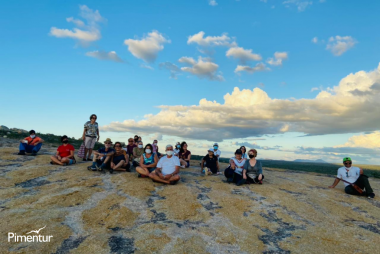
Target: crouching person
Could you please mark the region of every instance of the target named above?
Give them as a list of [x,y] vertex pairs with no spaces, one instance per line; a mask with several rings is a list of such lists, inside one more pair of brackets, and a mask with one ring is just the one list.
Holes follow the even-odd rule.
[[126,151],[122,149],[122,146],[120,142],[116,142],[114,146],[115,151],[113,155],[112,156],[110,172],[112,174],[114,170],[119,171],[126,171],[130,172],[129,156],[128,155]]
[[157,154],[153,152],[153,147],[151,144],[147,144],[144,149],[145,152],[140,157],[140,161],[139,166],[136,167],[136,171],[139,173],[138,177],[143,177],[141,178],[148,177],[149,177],[149,174],[155,170],[158,160]]
[[[342,180],[345,185],[345,193],[352,195],[364,195],[370,198],[374,198],[375,196],[371,187],[369,183],[368,176],[364,175],[362,169],[357,167],[352,167],[352,161],[350,157],[344,157],[343,160],[344,167],[339,168],[338,171],[337,176],[333,184],[328,188],[333,188]],[[363,193],[363,188],[365,190]]]
[[110,138],[107,138],[104,142],[105,146],[101,148],[96,151],[93,151],[94,156],[93,157],[93,162],[92,166],[89,166],[88,169],[94,171],[98,170],[105,173],[105,169],[110,167],[111,158],[115,151],[111,146],[112,146],[112,142]]
[[32,130],[29,132],[30,136],[28,137],[27,137],[20,141],[19,150],[18,156],[19,155],[26,155],[26,151],[28,153],[31,153],[32,156],[36,156],[38,152],[41,148],[44,141],[39,137],[37,137],[35,132],[36,131]]
[[157,168],[152,172],[148,176],[154,181],[163,183],[168,184],[176,184],[180,179],[179,173],[180,163],[179,158],[172,155],[174,154],[173,147],[172,145],[167,145],[166,148],[166,156],[162,157],[157,164]]
[[65,135],[61,137],[61,139],[62,145],[58,147],[56,154],[57,155],[51,156],[51,164],[62,165],[62,166],[66,165],[70,165],[75,163],[74,150],[75,150],[73,146],[70,144],[69,143],[68,137]]

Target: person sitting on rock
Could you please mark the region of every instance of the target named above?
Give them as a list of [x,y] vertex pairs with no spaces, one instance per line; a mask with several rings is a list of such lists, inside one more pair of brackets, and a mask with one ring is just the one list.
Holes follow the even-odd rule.
[[256,160],[257,155],[257,151],[256,149],[253,149],[249,150],[248,155],[250,159],[245,162],[243,171],[243,175],[236,175],[236,182],[238,186],[239,186],[246,183],[251,184],[255,183],[262,184],[262,179],[263,181],[264,177],[262,169],[262,165],[260,161]]
[[157,165],[156,169],[149,174],[149,177],[154,181],[163,183],[168,184],[175,184],[180,180],[179,171],[180,165],[179,158],[173,155],[174,154],[173,147],[172,145],[167,145],[166,148],[166,156],[162,157],[157,164]]
[[247,159],[246,148],[245,146],[241,146],[240,149],[242,152],[242,157],[243,159]]
[[133,148],[133,166],[135,167],[139,166],[140,162],[140,158],[144,152],[143,144],[142,141],[138,141],[137,146],[138,147]]
[[74,151],[75,151],[74,147],[70,144],[69,143],[68,137],[65,135],[61,137],[61,139],[62,145],[58,147],[56,154],[57,155],[51,156],[51,164],[62,165],[62,166],[74,164],[76,161],[75,162]]
[[41,148],[44,141],[44,140],[39,137],[37,137],[35,132],[36,131],[32,130],[30,131],[29,132],[30,136],[25,138],[24,139],[20,141],[19,150],[18,156],[19,155],[26,155],[26,151],[28,153],[30,153],[34,156],[36,156],[38,152]]
[[221,151],[219,149],[218,143],[214,143],[213,147],[214,149],[214,156],[218,158],[218,162],[219,161],[221,153]]
[[[219,171],[219,167],[218,158],[215,156],[213,147],[208,150],[208,154],[202,159],[201,168],[201,173],[203,173],[206,175],[213,174],[217,174]],[[206,167],[205,168],[205,163],[208,166]]]
[[155,170],[158,161],[158,157],[157,154],[152,152],[153,151],[153,147],[151,144],[147,144],[144,149],[145,152],[144,152],[142,156],[141,154],[139,166],[135,168],[137,169],[135,170],[139,173],[138,177],[149,177],[149,174]]
[[[375,196],[371,187],[369,183],[368,176],[364,175],[363,169],[361,168],[352,166],[352,161],[350,157],[343,158],[343,165],[345,166],[338,169],[337,176],[333,184],[328,188],[334,188],[342,179],[345,186],[345,193],[352,195],[364,195],[370,198],[374,198]],[[353,185],[358,186],[361,190],[365,189],[365,191],[361,194]]]
[[88,169],[94,171],[98,170],[105,173],[105,169],[110,167],[111,158],[115,151],[112,147],[112,142],[110,138],[107,138],[104,142],[105,146],[93,152],[94,156],[93,157],[93,162],[92,166],[89,166]]
[[119,171],[126,171],[130,172],[129,156],[128,155],[126,151],[122,149],[122,144],[119,142],[115,142],[114,147],[115,151],[113,155],[112,156],[110,169],[110,173],[112,174],[114,170]]
[[234,182],[235,184],[241,178],[243,169],[246,159],[242,158],[242,151],[239,149],[238,148],[235,152],[235,157],[232,157],[230,160],[230,164],[228,168],[224,171],[224,174],[227,179],[227,182],[230,183]]
[[180,151],[178,156],[179,156],[180,161],[182,166],[180,167],[184,167],[188,168],[190,166],[191,152],[188,150],[187,149],[188,146],[186,142],[182,142],[181,145]]
[[124,147],[123,150],[125,150],[127,153],[129,157],[130,162],[131,161],[133,157],[133,149],[138,146],[134,144],[134,142],[133,138],[129,138],[128,140],[128,144],[125,149]]
[[178,158],[181,146],[180,142],[177,142],[175,146],[175,149],[173,150],[174,152],[174,156],[177,156]]

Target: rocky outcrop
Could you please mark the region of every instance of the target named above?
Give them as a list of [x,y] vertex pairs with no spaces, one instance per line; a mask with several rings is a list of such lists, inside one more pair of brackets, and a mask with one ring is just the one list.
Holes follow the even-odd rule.
[[[239,187],[224,182],[224,176],[201,176],[198,162],[192,162],[192,167],[181,172],[181,181],[176,185],[165,186],[146,179],[137,178],[136,173],[103,174],[86,170],[89,163],[79,162],[75,165],[62,167],[49,164],[49,157],[56,148],[44,146],[37,157],[15,155],[18,144],[8,141],[2,144],[10,147],[0,147],[0,224],[3,239],[0,243],[0,249],[6,253],[272,253],[345,253],[349,252],[368,253],[377,253],[380,233],[380,203],[378,199],[370,200],[360,197],[346,195],[341,184],[335,189],[327,189],[334,177],[264,168],[265,180],[263,185],[247,185]],[[46,226],[39,234],[54,235],[50,243],[22,243],[8,242],[6,238],[9,231],[22,235]],[[379,193],[380,181],[370,178],[375,192]]]

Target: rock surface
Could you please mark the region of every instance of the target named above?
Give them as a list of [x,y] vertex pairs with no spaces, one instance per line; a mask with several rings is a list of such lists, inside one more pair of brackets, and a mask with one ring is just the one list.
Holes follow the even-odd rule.
[[[349,252],[368,253],[378,253],[380,234],[380,203],[377,199],[371,200],[367,198],[345,195],[342,182],[336,189],[325,188],[333,182],[333,176],[301,173],[264,168],[265,180],[263,185],[247,185],[239,187],[225,183],[222,176],[200,176],[198,162],[192,162],[193,167],[181,171],[181,182],[174,186],[165,186],[146,179],[137,178],[136,173],[103,174],[86,170],[89,163],[78,162],[74,165],[65,167],[49,165],[49,157],[56,149],[45,146],[37,157],[17,156],[17,144],[1,139],[0,144],[7,147],[0,148],[0,219],[1,236],[0,247],[1,253],[268,253],[345,253]],[[39,234],[53,235],[52,241],[45,243],[16,243],[7,241],[8,232],[14,232],[20,235],[46,226]],[[380,181],[370,178],[375,193],[379,193]]]

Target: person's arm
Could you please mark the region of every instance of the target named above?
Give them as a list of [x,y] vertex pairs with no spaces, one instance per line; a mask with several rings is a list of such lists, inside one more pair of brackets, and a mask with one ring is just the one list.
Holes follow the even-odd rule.
[[146,165],[144,166],[147,168],[149,168],[156,167],[158,160],[157,154],[155,154],[154,157],[154,162],[152,164]]
[[97,128],[97,141],[99,141],[100,136],[99,132],[99,128]]
[[107,153],[106,152],[106,156],[113,156],[115,152],[116,151],[111,151]]
[[244,167],[243,172],[243,179],[247,179],[247,175],[246,174],[247,171]]
[[257,161],[256,165],[257,164],[258,171],[258,175],[262,174],[263,173],[262,166],[260,161]]
[[333,185],[329,186],[329,188],[335,188],[336,186],[340,181],[339,177],[338,179],[337,177],[334,181]]
[[361,167],[360,169],[360,175],[363,175],[364,173],[363,169]]
[[140,158],[139,166],[143,168],[146,168],[147,165],[144,165],[144,162],[143,155],[141,155]]
[[133,154],[134,158],[137,158],[138,157],[136,153],[137,148],[136,150],[135,148],[137,147],[133,148]]
[[70,150],[70,156],[68,157],[73,158],[74,156],[74,150]]
[[42,139],[40,139],[38,143],[44,143],[44,140]]
[[190,162],[191,155],[191,151],[188,156],[186,161]]
[[162,173],[162,169],[160,168],[156,168],[155,171],[158,176],[162,179],[164,179],[164,177]]
[[219,163],[217,159],[216,161],[217,171],[219,172],[220,171],[219,168]]
[[202,172],[204,168],[204,164],[205,160],[203,159],[202,158],[201,165],[201,172]]
[[175,166],[175,171],[171,174],[164,176],[164,178],[162,179],[167,180],[171,178],[171,177],[179,173],[180,166],[175,165],[177,166]]
[[230,158],[230,163],[231,169],[235,170],[235,164],[233,160],[231,159]]
[[85,134],[87,130],[86,126],[87,128],[87,123],[85,123],[84,128],[84,130],[82,136],[83,141],[85,141]]
[[124,155],[126,163],[129,163],[129,156],[127,152],[125,152]]

